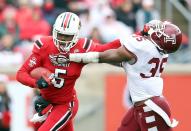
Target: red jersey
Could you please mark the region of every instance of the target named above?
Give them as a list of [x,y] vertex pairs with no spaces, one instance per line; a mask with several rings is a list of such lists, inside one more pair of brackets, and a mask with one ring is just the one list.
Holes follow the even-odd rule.
[[[34,45],[32,53],[22,66],[17,73],[17,80],[23,84],[31,87],[35,87],[36,85],[36,80],[31,77],[30,75],[30,71],[37,67],[44,67],[48,69],[53,73],[54,73],[57,78],[56,79],[57,82],[53,85],[50,85],[48,88],[44,89],[40,89],[40,92],[43,98],[52,103],[57,104],[61,104],[64,102],[68,102],[72,100],[76,93],[74,87],[76,81],[79,76],[80,76],[82,68],[85,64],[81,63],[69,62],[67,63],[63,62],[66,58],[62,52],[61,54],[53,42],[53,40],[52,36],[47,36],[41,38],[34,43]],[[96,51],[100,52],[104,51],[108,49],[117,48],[121,46],[120,41],[118,40],[105,44],[101,45],[101,44],[94,43],[93,41],[86,38],[80,38],[76,44],[75,46],[70,49],[69,53],[82,53],[92,51]]]

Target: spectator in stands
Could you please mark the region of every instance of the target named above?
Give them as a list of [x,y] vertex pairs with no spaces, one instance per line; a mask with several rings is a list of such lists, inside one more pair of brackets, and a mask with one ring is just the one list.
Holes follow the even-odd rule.
[[52,26],[54,23],[54,21],[58,15],[59,14],[64,10],[61,10],[55,7],[54,2],[53,0],[46,0],[44,1],[43,10],[43,14],[46,21]]
[[5,35],[4,34],[0,40],[0,51],[13,51],[14,45],[15,47],[14,40],[14,39],[12,35],[8,34]]
[[95,42],[99,43],[103,43],[103,39],[97,27],[94,27],[90,33],[88,37],[89,38],[93,40]]
[[136,27],[136,23],[135,14],[133,11],[133,5],[131,1],[127,0],[119,6],[116,10],[116,16],[117,20],[119,20],[126,24],[126,25],[132,27],[135,31]]
[[119,7],[122,3],[124,3],[125,0],[110,0],[110,4],[113,9],[115,9]]
[[48,23],[44,18],[40,7],[42,6],[34,2],[31,9],[31,7],[29,7],[28,3],[20,3],[20,5],[18,13],[18,23],[20,31],[20,39],[23,40],[31,40],[37,35],[49,35],[50,33],[50,25]]
[[123,22],[116,20],[116,17],[114,11],[108,7],[105,7],[104,11],[103,9],[103,15],[105,16],[103,21],[98,27],[99,30],[104,42],[108,42],[118,38],[124,38],[129,35],[132,34],[132,28],[127,26]]
[[136,15],[137,25],[137,29],[138,31],[142,29],[144,25],[144,24],[154,19],[158,19],[158,20],[160,19],[160,15],[158,11],[155,9],[154,5],[154,3],[155,5],[154,0],[142,0],[142,9],[138,10]]
[[4,67],[12,65],[15,66],[13,65],[18,65],[22,63],[23,61],[23,57],[21,53],[19,52],[14,52],[15,47],[14,40],[13,36],[9,34],[7,34],[3,36],[0,41],[0,65],[1,67],[5,66]]
[[3,19],[1,23],[0,24],[0,40],[3,36],[4,38],[4,35],[11,35],[11,37],[13,37],[15,45],[17,42],[18,44],[19,38],[18,40],[19,33],[18,24],[17,26],[16,19],[16,12],[17,12],[15,8],[11,6],[7,7],[4,11],[3,15]]
[[[31,33],[29,36],[31,40],[32,39],[36,36],[39,35],[50,35],[51,31],[50,33],[51,29],[50,31],[51,28],[48,22],[44,19],[41,9],[37,8],[34,8],[33,11],[33,13],[31,21],[28,23],[30,27],[28,31],[32,32]],[[35,29],[34,27],[35,24]]]
[[142,0],[132,0],[133,6],[133,12],[136,13],[140,8],[141,10],[141,4]]
[[93,18],[95,15],[95,14],[90,12],[90,10],[88,10],[84,12],[80,15],[81,23],[82,27],[81,25],[80,36],[81,37],[89,37],[90,33],[92,32],[93,28],[97,26],[98,25],[94,22],[97,20],[92,19],[92,15],[94,15]]
[[4,81],[1,80],[0,83],[0,131],[10,131],[10,122],[11,118],[9,106],[10,106],[10,98],[7,93],[6,89],[6,85]]
[[33,13],[31,8],[28,2],[26,1],[22,1],[22,0],[18,2],[18,6],[19,6],[16,17],[20,32],[19,36],[20,40],[23,40],[29,38],[26,36],[28,36],[27,32],[28,33],[27,27],[29,26],[28,23],[29,22],[31,17],[32,17],[32,13]]
[[72,0],[68,3],[68,7],[69,11],[77,14],[80,15],[80,14],[88,9],[88,2],[87,4],[85,0]]
[[0,24],[3,20],[3,13],[5,8],[7,7],[6,2],[5,0],[0,0]]
[[59,9],[62,9],[62,13],[63,12],[70,10],[68,9],[68,5],[70,1],[71,0],[54,0],[55,7]]
[[4,10],[3,15],[3,21],[4,22],[0,23],[0,58],[0,65],[3,66],[8,66],[12,65],[21,64],[23,58],[20,52],[15,52],[15,48],[19,43],[19,28],[16,21],[16,15],[17,11],[14,7],[10,6],[9,6]]

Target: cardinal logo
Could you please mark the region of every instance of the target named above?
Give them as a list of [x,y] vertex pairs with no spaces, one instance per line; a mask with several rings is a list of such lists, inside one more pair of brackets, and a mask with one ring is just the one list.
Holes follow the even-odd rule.
[[69,59],[67,58],[68,57],[63,54],[50,54],[49,57],[50,60],[53,65],[59,66],[68,67],[70,63],[69,64]]

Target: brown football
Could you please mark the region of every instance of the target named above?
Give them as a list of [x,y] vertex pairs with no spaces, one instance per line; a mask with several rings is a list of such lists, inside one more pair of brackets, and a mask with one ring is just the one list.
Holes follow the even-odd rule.
[[43,67],[38,67],[34,69],[30,72],[31,77],[36,78],[34,79],[39,79],[40,77],[49,78],[52,73],[50,73],[52,72],[47,69]]

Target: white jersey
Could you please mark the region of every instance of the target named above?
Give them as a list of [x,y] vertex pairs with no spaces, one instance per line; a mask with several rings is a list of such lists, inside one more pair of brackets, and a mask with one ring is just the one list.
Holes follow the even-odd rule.
[[127,73],[128,84],[127,85],[129,89],[130,93],[133,103],[139,101],[155,96],[160,96],[162,95],[163,87],[163,79],[160,77],[166,63],[167,62],[168,54],[163,54],[159,53],[159,52],[154,44],[149,40],[144,38],[144,37],[136,35],[131,35],[128,39],[124,40],[121,40],[121,43],[130,51],[137,56],[137,61],[133,64],[128,63],[130,62],[123,62],[123,66],[125,70]]

